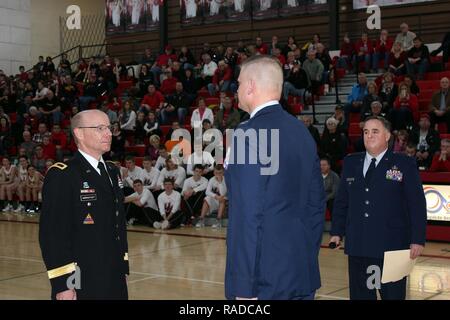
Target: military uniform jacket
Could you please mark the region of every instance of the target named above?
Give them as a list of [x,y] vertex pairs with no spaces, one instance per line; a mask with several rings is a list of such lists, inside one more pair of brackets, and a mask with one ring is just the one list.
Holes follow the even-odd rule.
[[40,222],[39,238],[43,258],[48,271],[48,275],[51,282],[53,298],[59,292],[68,290],[67,280],[79,267],[81,278],[81,289],[77,289],[77,299],[127,299],[126,276],[129,272],[125,213],[123,205],[124,196],[122,190],[122,185],[117,168],[111,163],[106,163],[108,173],[112,181],[109,185],[78,151],[73,158],[65,164],[60,162],[50,168],[44,182],[43,191],[43,204]]
[[347,156],[344,161],[342,176],[334,204],[331,235],[345,236],[345,253],[352,256],[378,258],[383,258],[385,251],[409,249],[411,244],[425,245],[426,229],[426,202],[420,177],[414,160],[402,154],[396,154],[388,150],[378,164],[374,172],[370,183],[366,183],[363,172],[365,153],[359,153]]

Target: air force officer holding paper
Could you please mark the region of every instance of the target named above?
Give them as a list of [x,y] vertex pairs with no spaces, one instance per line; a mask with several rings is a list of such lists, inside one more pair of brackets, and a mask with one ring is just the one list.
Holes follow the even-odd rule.
[[229,222],[227,238],[227,257],[225,281],[225,294],[228,299],[314,299],[315,291],[321,286],[318,259],[323,228],[325,207],[325,195],[315,143],[304,125],[283,110],[278,101],[281,95],[283,84],[283,74],[279,61],[267,56],[255,56],[243,63],[239,79],[239,94],[240,108],[250,114],[250,120],[240,125],[234,133],[225,162],[227,187],[229,191]]

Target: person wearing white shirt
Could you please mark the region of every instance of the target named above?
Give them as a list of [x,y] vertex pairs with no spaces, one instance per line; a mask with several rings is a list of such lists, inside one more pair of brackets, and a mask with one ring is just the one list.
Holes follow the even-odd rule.
[[201,97],[198,101],[198,108],[193,111],[191,118],[191,128],[201,128],[202,126],[203,120],[208,119],[212,125],[213,122],[214,124],[214,117],[213,113],[211,109],[207,108],[205,100]]
[[163,145],[162,144],[159,148],[159,157],[158,157],[154,166],[157,169],[161,171],[165,166],[166,165],[166,161],[169,157],[169,155],[165,146]]
[[185,203],[184,210],[185,217],[190,217],[189,221],[192,221],[195,217],[200,215],[205,194],[206,189],[208,184],[208,180],[204,177],[202,175],[204,171],[204,167],[200,164],[195,164],[193,171],[193,176],[185,180],[181,194]]
[[182,190],[184,181],[185,181],[186,177],[186,173],[184,168],[175,164],[173,160],[169,157],[166,161],[166,166],[165,168],[161,170],[157,185],[160,189],[164,189],[164,181],[167,179],[172,179],[174,183],[174,188],[177,189]]
[[199,84],[198,82],[198,87],[201,87],[206,86],[210,83],[211,83],[216,70],[217,70],[218,66],[216,62],[212,61],[211,57],[209,54],[205,53],[202,57],[203,62],[203,66],[200,78],[198,78]]
[[131,193],[133,193],[128,189],[133,188],[134,180],[141,179],[141,178],[143,174],[143,169],[135,164],[135,161],[133,157],[126,157],[125,162],[126,168],[127,170],[123,172],[123,176],[125,189],[124,191],[125,195],[127,195]]
[[152,163],[150,158],[149,157],[145,157],[143,161],[143,169],[141,178],[144,185],[144,188],[148,189],[150,191],[155,191],[157,186],[158,178],[159,180],[160,171],[152,166]]
[[199,228],[204,227],[204,218],[214,212],[217,212],[217,222],[213,226],[213,228],[220,228],[222,224],[221,225],[221,220],[225,212],[226,203],[227,197],[227,189],[224,176],[224,169],[222,165],[217,165],[214,170],[214,177],[209,180],[208,185],[206,191],[206,196],[203,204],[201,216],[199,221],[195,226]]
[[173,180],[169,178],[164,180],[164,192],[159,195],[158,200],[158,204],[160,216],[160,220],[154,222],[153,226],[158,229],[163,229],[163,230],[176,228],[181,224],[184,219],[184,214],[180,211],[181,197],[180,193],[174,190]]
[[153,222],[149,217],[155,214],[158,215],[158,207],[156,203],[153,195],[148,189],[144,188],[143,182],[139,178],[133,182],[134,193],[126,197],[124,201],[125,204],[130,204],[127,211],[127,215],[128,225],[133,225],[137,221],[141,224],[148,222],[153,226]]
[[194,153],[191,154],[187,160],[187,175],[193,175],[194,173],[193,171],[194,165],[200,164],[204,166],[204,170],[203,174],[206,175],[214,170],[215,161],[213,157],[210,152],[204,151],[202,149],[202,145],[200,144],[194,146]]

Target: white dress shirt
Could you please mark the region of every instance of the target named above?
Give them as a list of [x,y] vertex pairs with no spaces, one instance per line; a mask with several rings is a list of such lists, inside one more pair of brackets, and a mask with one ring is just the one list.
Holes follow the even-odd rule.
[[280,104],[279,103],[279,101],[273,100],[268,102],[267,102],[259,106],[252,111],[250,115],[250,119],[254,117],[258,112],[265,108],[269,106],[276,105]]
[[[375,158],[372,156],[367,152],[366,153],[365,159],[364,161],[363,172],[364,178],[366,174],[371,163],[372,158]],[[387,151],[387,149],[386,149],[376,157],[375,166],[376,167],[380,162],[383,157]]]
[[[96,171],[100,176],[101,174],[100,170],[98,167],[98,163],[101,162],[102,162],[105,167],[105,170],[107,170],[107,167],[105,162],[101,156],[100,159],[101,160],[98,160],[86,153],[79,149],[80,154],[86,159],[89,163]],[[109,178],[112,185],[112,181],[111,178],[108,173]]]

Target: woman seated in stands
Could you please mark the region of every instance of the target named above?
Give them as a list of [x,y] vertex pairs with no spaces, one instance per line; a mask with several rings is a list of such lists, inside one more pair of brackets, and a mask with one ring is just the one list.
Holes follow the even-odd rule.
[[145,64],[143,64],[140,71],[139,76],[139,80],[138,84],[140,91],[141,96],[144,96],[147,92],[148,87],[149,85],[154,83],[153,75],[150,71],[148,66]]
[[397,76],[404,75],[405,73],[406,68],[405,64],[406,58],[407,57],[405,52],[404,52],[402,48],[402,44],[398,42],[395,42],[389,55],[389,71],[395,75]]
[[394,130],[409,129],[413,127],[414,123],[417,123],[419,119],[419,109],[418,100],[417,96],[411,93],[409,88],[406,83],[401,83],[399,87],[399,94],[396,99],[394,103],[394,107],[391,112],[392,125]]

